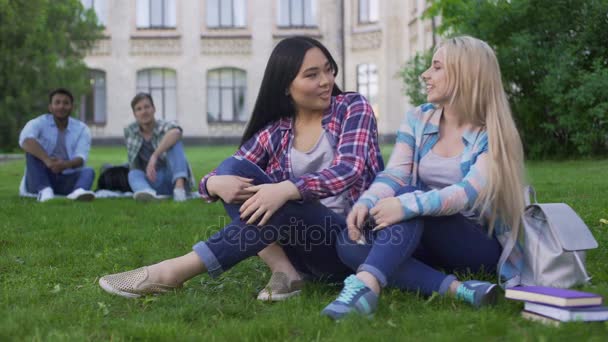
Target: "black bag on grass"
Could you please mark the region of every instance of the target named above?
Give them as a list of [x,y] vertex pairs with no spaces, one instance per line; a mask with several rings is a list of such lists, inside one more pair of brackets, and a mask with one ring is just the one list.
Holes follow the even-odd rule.
[[107,190],[125,192],[133,192],[129,185],[128,178],[129,168],[127,164],[120,165],[114,166],[107,164],[101,167],[100,173],[97,184],[97,190],[103,189]]

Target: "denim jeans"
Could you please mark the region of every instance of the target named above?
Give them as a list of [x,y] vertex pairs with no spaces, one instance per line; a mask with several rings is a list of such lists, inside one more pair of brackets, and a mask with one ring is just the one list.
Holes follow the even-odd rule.
[[[436,269],[441,268],[449,272],[477,272],[482,270],[492,273],[496,273],[496,267],[502,248],[496,238],[490,237],[478,223],[459,214],[434,217],[428,216],[419,217],[398,223],[376,232],[372,232],[368,229],[363,232],[368,243],[359,245],[349,239],[347,232],[343,232],[338,241],[337,249],[341,260],[354,270],[368,272],[375,276],[382,286],[391,286],[410,291],[418,291],[427,296],[436,291],[443,295],[456,277],[442,272]],[[415,187],[403,187],[398,194],[415,191]]]
[[[267,246],[278,241],[296,270],[312,278],[333,281],[341,281],[351,271],[339,259],[336,249],[336,242],[339,234],[346,226],[344,217],[335,213],[317,201],[302,202],[290,201],[277,210],[265,226],[248,225],[239,218],[239,204],[223,204],[231,222],[204,242],[197,243],[193,248],[207,268],[210,275],[215,277],[245,259],[256,255]],[[243,158],[231,157],[222,162],[217,169],[217,175],[234,175],[253,179],[254,184],[272,183],[269,177],[255,164]]]
[[[128,178],[130,187],[134,192],[152,189],[161,195],[171,195],[173,192],[175,181],[180,178],[188,179],[188,166],[182,142],[178,142],[169,149],[166,153],[166,165],[156,169],[157,174],[155,181],[151,182],[147,179],[145,170],[134,169],[129,171]],[[190,185],[185,181],[186,188]]]
[[86,190],[90,190],[95,177],[95,173],[93,169],[88,167],[84,167],[79,169],[75,169],[71,172],[66,174],[61,173],[57,174],[52,172],[41,160],[26,152],[26,190],[31,193],[37,193],[47,187],[51,187],[55,194],[66,195],[79,188]]

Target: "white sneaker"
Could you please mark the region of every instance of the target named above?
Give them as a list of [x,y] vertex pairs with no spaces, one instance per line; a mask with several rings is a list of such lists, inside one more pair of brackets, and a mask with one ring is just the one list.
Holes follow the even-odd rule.
[[50,187],[46,187],[39,192],[37,198],[38,202],[45,202],[50,200],[54,198],[54,192],[52,188]]
[[176,202],[182,202],[187,200],[185,189],[181,188],[175,188],[173,191],[173,200]]
[[158,199],[158,198],[155,191],[151,189],[148,189],[144,190],[138,191],[134,193],[133,197],[136,201],[147,202],[154,201]]
[[67,198],[71,200],[82,201],[91,201],[95,199],[95,195],[92,191],[81,189],[83,188],[78,188],[66,196]]

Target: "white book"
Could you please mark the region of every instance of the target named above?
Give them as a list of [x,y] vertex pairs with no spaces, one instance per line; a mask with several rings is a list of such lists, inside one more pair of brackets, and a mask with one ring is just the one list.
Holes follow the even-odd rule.
[[604,306],[574,307],[567,308],[563,307],[558,307],[536,303],[530,302],[525,302],[524,310],[562,321],[604,321],[608,320],[608,307]]

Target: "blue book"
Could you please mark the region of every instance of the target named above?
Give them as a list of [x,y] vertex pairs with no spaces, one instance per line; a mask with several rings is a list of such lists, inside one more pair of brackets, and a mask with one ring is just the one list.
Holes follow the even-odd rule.
[[558,307],[530,302],[526,302],[524,308],[525,311],[532,312],[547,317],[564,322],[571,321],[604,321],[608,320],[608,307],[604,306],[574,307]]

